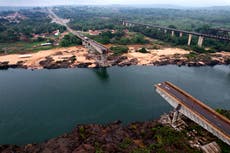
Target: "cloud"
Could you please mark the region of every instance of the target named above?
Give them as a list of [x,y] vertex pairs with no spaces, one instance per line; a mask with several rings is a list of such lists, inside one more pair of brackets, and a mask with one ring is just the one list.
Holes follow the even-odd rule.
[[201,0],[189,0],[191,1],[185,0],[140,0],[0,0],[0,6],[41,6],[60,5],[69,5],[88,4],[101,4],[99,5],[106,4],[169,4],[185,6],[205,6],[224,5],[230,5],[230,0]]

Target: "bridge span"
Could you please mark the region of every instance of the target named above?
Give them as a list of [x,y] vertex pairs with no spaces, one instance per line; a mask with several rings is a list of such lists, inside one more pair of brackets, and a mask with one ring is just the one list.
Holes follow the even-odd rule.
[[[171,28],[161,26],[157,25],[153,25],[138,23],[127,21],[123,21],[125,20],[121,21],[123,25],[128,27],[139,26],[143,26],[147,28],[155,28],[160,30],[164,30],[164,33],[167,33],[167,31],[171,31],[171,36],[173,37],[175,34],[175,32],[178,32],[180,37],[184,36],[182,35],[184,34],[188,34],[188,46],[190,46],[192,39],[192,37],[193,35],[198,36],[198,43],[197,43],[199,47],[202,47],[204,39],[205,38],[210,38],[220,40],[229,41],[230,43],[230,37],[228,36],[222,36],[206,34],[194,32],[182,30]],[[228,31],[226,32],[230,32],[230,31]]]
[[189,118],[220,139],[230,145],[230,120],[216,112],[216,111],[212,109],[200,101],[196,99],[181,89],[169,82],[165,82],[155,85],[156,89],[156,90],[168,103],[175,108],[175,109],[172,122],[174,122],[177,120],[179,112]]
[[76,31],[72,29],[67,25],[68,21],[68,20],[60,18],[51,10],[53,9],[48,9],[49,15],[50,17],[53,21],[54,22],[61,25],[65,26],[69,32],[75,35],[80,39],[82,40],[82,44],[91,51],[94,51],[100,54],[101,55],[101,59],[98,62],[100,66],[105,67],[107,66],[107,54],[109,50],[108,48],[101,44],[83,35],[78,31]]

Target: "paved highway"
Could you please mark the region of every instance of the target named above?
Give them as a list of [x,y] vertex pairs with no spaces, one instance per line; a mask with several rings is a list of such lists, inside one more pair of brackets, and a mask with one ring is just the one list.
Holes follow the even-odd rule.
[[177,89],[170,85],[169,83],[165,82],[157,85],[157,87],[161,88],[162,89],[175,98],[181,103],[186,106],[190,108],[194,112],[198,114],[199,114],[199,116],[206,120],[206,121],[221,131],[226,135],[229,137],[230,137],[230,122],[227,121],[222,118],[203,106],[202,106],[194,99],[192,99],[181,92]]

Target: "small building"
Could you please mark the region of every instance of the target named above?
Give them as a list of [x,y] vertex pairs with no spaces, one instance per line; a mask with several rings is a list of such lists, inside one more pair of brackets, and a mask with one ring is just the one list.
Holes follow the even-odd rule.
[[101,34],[101,31],[95,30],[89,30],[89,35],[95,35],[93,36]]
[[61,31],[57,30],[52,33],[56,36],[59,36],[60,32]]

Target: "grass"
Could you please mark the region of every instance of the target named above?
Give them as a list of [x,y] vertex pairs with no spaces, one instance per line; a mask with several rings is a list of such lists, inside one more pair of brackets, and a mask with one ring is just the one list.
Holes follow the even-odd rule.
[[120,143],[119,147],[120,145],[120,148],[125,149],[127,148],[133,143],[131,139],[130,138],[126,138]]
[[6,54],[18,53],[35,52],[42,50],[47,50],[52,49],[57,47],[51,46],[43,46],[39,45],[46,42],[16,42],[14,43],[0,43],[0,53],[8,53]]

